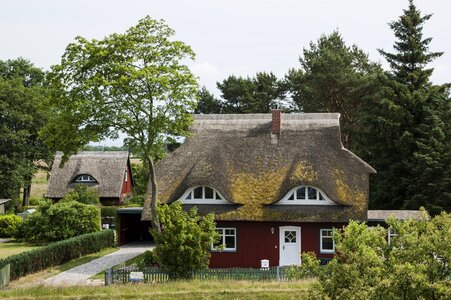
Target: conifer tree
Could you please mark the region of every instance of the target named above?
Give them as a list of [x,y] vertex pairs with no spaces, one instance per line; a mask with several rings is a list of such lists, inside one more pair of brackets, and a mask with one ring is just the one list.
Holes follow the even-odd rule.
[[370,190],[370,207],[392,209],[417,209],[423,205],[433,213],[450,209],[450,153],[450,131],[449,126],[450,106],[448,85],[436,86],[429,80],[434,68],[427,68],[428,63],[441,56],[442,52],[429,52],[429,45],[433,38],[424,38],[422,31],[425,23],[432,15],[422,15],[411,0],[400,19],[389,24],[397,39],[394,45],[395,53],[379,50],[381,54],[389,63],[390,69],[381,79],[384,87],[376,98],[366,106],[364,121],[367,130],[364,140],[359,141],[361,145],[366,145],[362,154],[379,172],[374,178]]

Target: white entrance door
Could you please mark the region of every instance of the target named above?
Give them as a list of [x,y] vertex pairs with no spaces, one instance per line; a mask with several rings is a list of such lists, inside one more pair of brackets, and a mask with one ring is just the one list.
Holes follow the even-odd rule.
[[280,257],[279,264],[280,266],[291,265],[299,265],[301,262],[300,258],[301,246],[301,228],[296,226],[284,226],[279,228],[279,235],[280,239],[279,246]]

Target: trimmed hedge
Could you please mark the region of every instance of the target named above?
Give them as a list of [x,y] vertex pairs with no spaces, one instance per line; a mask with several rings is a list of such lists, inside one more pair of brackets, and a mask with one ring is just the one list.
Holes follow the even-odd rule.
[[65,240],[52,243],[46,246],[11,256],[0,260],[0,268],[8,264],[11,264],[11,280],[42,270],[49,267],[59,265],[66,262],[88,254],[98,252],[105,248],[112,247],[115,245],[113,230],[105,230],[103,231],[86,234]]
[[14,215],[10,214],[12,215],[0,215],[0,237],[9,237],[13,236],[16,232],[18,227],[23,222],[21,217]]

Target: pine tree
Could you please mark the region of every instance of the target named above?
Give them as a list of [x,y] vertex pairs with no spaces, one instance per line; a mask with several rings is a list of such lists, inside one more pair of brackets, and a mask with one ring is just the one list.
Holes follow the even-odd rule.
[[426,65],[444,53],[428,51],[431,38],[423,38],[423,25],[432,15],[422,15],[411,0],[409,6],[398,20],[389,24],[397,40],[394,45],[395,53],[379,50],[381,54],[390,64],[390,71],[380,78],[384,86],[379,95],[368,104],[363,122],[367,126],[366,138],[360,142],[364,147],[362,154],[379,172],[374,178],[370,190],[370,206],[374,208],[407,209],[417,209],[423,205],[433,213],[450,209],[450,180],[449,176],[450,154],[450,133],[449,126],[450,107],[448,85],[434,86],[429,78],[434,70]]

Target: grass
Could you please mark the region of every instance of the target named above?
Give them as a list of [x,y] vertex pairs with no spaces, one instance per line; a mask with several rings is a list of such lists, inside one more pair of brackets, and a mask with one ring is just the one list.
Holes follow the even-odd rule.
[[37,199],[43,199],[46,192],[48,183],[47,176],[47,172],[43,170],[38,170],[38,172],[33,176],[31,188],[30,198]]
[[31,250],[40,246],[38,246],[24,242],[17,242],[13,240],[5,243],[0,243],[0,259],[3,258],[26,251]]
[[9,289],[0,292],[0,299],[121,299],[125,298],[134,299],[308,299],[308,288],[313,284],[314,280],[308,280],[293,282],[259,281],[233,281],[193,280],[191,281],[178,281],[156,284],[131,284],[125,285],[103,286],[55,287],[47,287],[41,286],[30,288],[25,288]]
[[118,248],[107,248],[99,252],[87,255],[77,259],[75,259],[61,265],[46,269],[42,271],[34,273],[24,277],[22,277],[17,280],[11,282],[7,289],[12,290],[26,288],[32,288],[37,286],[43,282],[46,279],[65,271],[98,258],[118,250]]

